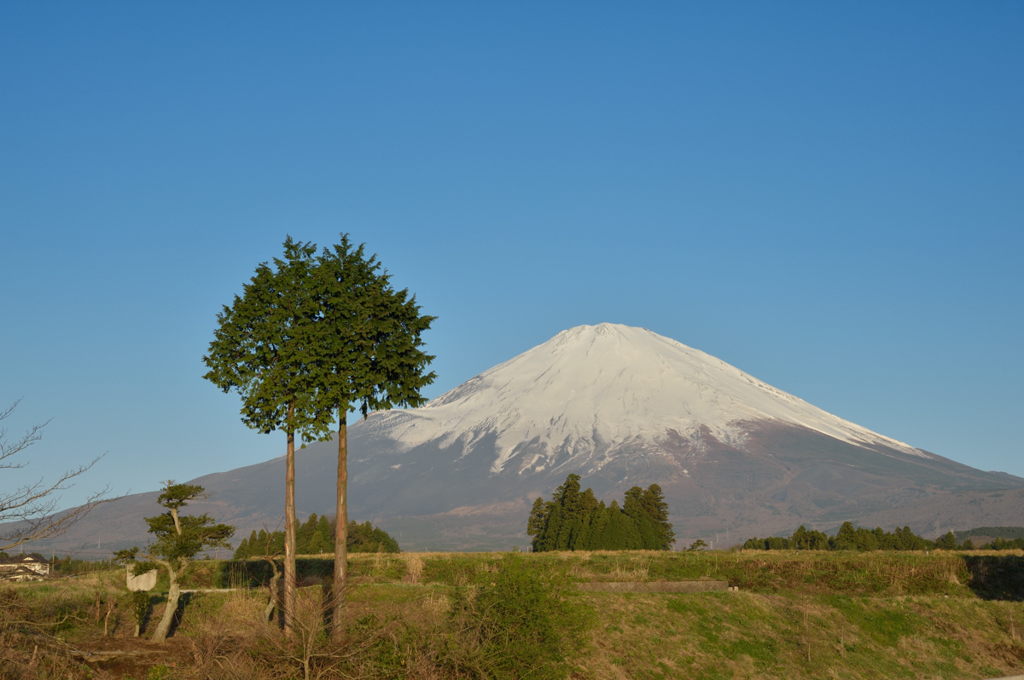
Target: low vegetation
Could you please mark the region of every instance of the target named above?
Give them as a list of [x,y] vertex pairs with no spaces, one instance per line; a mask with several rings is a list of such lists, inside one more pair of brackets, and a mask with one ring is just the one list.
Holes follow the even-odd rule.
[[[312,513],[304,524],[296,524],[296,553],[302,555],[334,554],[335,522],[327,517]],[[401,551],[398,542],[386,532],[368,522],[361,523],[350,521],[346,532],[348,552],[363,553],[374,553],[378,552],[395,553]],[[285,532],[281,530],[268,532],[262,529],[257,533],[254,529],[248,538],[243,538],[234,553],[234,559],[241,559],[279,555],[284,553]]]
[[981,549],[998,550],[1024,550],[1024,527],[979,527],[974,529],[956,533],[956,539],[964,545],[979,545]]
[[[885,551],[971,550],[977,549],[987,550],[1024,550],[1024,527],[984,527],[962,532],[949,532],[933,541],[914,534],[909,527],[898,528],[889,533],[879,528],[871,530],[862,527],[856,528],[847,520],[834,536],[801,526],[788,538],[777,536],[761,539],[755,537],[748,540],[741,547],[746,550],[768,550]],[[985,536],[993,540],[976,546],[974,539]]]
[[[332,641],[323,630],[323,585],[330,581],[333,567],[329,557],[297,559],[300,584],[292,638],[264,618],[270,568],[266,560],[195,560],[181,579],[183,598],[190,598],[166,644],[157,646],[148,639],[165,606],[166,574],[148,599],[142,638],[132,637],[135,620],[121,569],[0,587],[0,680],[36,680],[44,678],[160,680],[298,678],[708,678],[867,678],[890,677],[981,678],[1018,674],[1024,669],[1024,556],[1019,552],[876,552],[750,551],[730,552],[598,551],[586,552],[445,554],[441,553],[358,554],[350,558],[350,585],[340,638]],[[579,591],[576,582],[638,582],[717,579],[739,586],[739,591],[691,594]]]
[[746,541],[743,545],[744,550],[777,550],[874,551],[878,550],[899,551],[911,551],[930,550],[938,548],[947,550],[960,548],[973,549],[973,544],[966,546],[958,546],[955,535],[951,532],[935,541],[925,539],[917,535],[908,527],[898,528],[891,532],[883,531],[880,527],[872,530],[861,527],[856,528],[848,521],[843,523],[834,537],[820,531],[807,529],[801,525],[790,538],[776,536],[764,539],[753,538]]
[[997,527],[985,526],[962,531],[954,532],[958,542],[962,542],[969,538],[999,538],[1011,540],[1020,539],[1024,539],[1024,527]]

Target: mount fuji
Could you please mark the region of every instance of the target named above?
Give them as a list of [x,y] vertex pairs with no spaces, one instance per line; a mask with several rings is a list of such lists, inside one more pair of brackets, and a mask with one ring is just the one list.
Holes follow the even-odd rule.
[[[987,525],[1024,524],[1024,479],[1002,473],[981,471],[863,428],[775,388],[710,355],[644,329],[605,323],[573,328],[473,378],[419,408],[375,413],[349,427],[350,518],[379,522],[407,549],[492,549],[526,545],[525,527],[531,501],[539,495],[547,497],[572,472],[604,499],[619,498],[627,488],[657,483],[663,488],[680,543],[702,538],[724,542],[791,531],[801,524],[828,530],[850,519],[888,528],[909,523],[922,534]],[[276,527],[283,512],[283,458],[196,479],[210,493],[209,505],[195,507],[238,526],[240,537],[261,526]],[[335,443],[311,443],[297,453],[297,502],[300,515],[332,511],[337,448]],[[93,545],[103,525],[128,527],[117,518],[152,513],[155,493],[132,496],[102,507],[58,542]]]
[[[644,329],[604,323],[565,330],[547,342],[485,372],[425,405],[422,409],[379,413],[365,423],[360,434],[397,442],[393,455],[400,456],[430,443],[446,450],[459,445],[467,455],[493,435],[493,460],[488,471],[495,476],[510,469],[520,476],[569,467],[591,474],[632,458],[673,459],[679,463],[699,460],[711,441],[743,448],[752,427],[783,426],[804,428],[856,446],[884,449],[928,460],[935,456],[832,415],[764,383],[714,357]],[[682,457],[669,453],[681,447],[689,450]]]
[[[549,496],[569,473],[576,473],[602,497],[620,496],[630,486],[658,483],[665,492],[679,536],[767,534],[794,529],[803,522],[824,528],[920,502],[939,493],[1021,488],[1024,480],[1009,475],[979,471],[856,425],[771,386],[710,355],[644,329],[606,323],[573,328],[473,378],[418,409],[376,413],[352,428],[352,478],[363,514],[384,518],[433,516],[435,526],[470,524],[470,517],[499,517],[513,511],[522,533],[523,509],[537,495]],[[955,519],[940,516],[920,531],[937,530]],[[419,522],[391,520],[390,525],[430,530]],[[886,523],[898,524],[898,511]]]

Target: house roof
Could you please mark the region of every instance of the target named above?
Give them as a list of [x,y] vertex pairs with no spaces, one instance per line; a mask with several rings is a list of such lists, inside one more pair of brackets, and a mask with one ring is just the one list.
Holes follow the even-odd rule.
[[41,578],[41,573],[24,566],[18,566],[16,569],[0,572],[0,579],[14,580],[20,577],[26,576],[34,578]]
[[31,553],[29,554],[22,554],[4,558],[0,558],[0,564],[13,564],[36,563],[49,563],[49,561],[42,555],[38,553]]

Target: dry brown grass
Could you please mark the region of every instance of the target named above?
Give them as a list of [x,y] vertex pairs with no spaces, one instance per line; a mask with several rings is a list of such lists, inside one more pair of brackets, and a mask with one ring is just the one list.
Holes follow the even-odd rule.
[[[1018,557],[1008,552],[971,555],[1012,559],[971,571],[957,555],[743,553],[676,555],[604,552],[522,555],[547,578],[568,580],[651,581],[730,575],[747,584],[740,593],[684,595],[591,593],[575,595],[599,614],[577,676],[597,680],[626,677],[849,678],[921,677],[974,678],[1024,672],[1024,604],[1011,597]],[[509,557],[498,554],[407,553],[398,555],[353,555],[365,574],[348,592],[344,635],[337,643],[323,636],[321,587],[302,589],[303,618],[293,639],[260,619],[266,595],[260,590],[195,595],[176,634],[157,656],[92,673],[94,680],[146,679],[149,667],[166,666],[165,680],[283,680],[287,678],[381,677],[436,678],[472,677],[458,662],[473,659],[458,615],[465,599],[487,590]],[[103,638],[95,600],[124,592],[122,571],[0,590],[0,680],[85,680],[87,673],[67,652],[72,643],[79,649],[147,650],[148,642],[130,637],[129,612],[121,609],[122,622],[111,638]],[[1003,589],[979,594],[974,589],[979,579]]]
[[415,553],[409,553],[405,555],[406,571],[404,579],[406,582],[415,584],[418,583],[422,575],[424,565],[422,557]]

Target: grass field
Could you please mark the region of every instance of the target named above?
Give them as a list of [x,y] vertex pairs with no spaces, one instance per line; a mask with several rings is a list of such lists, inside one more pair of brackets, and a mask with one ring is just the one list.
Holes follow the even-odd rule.
[[[268,570],[262,562],[203,561],[188,574],[186,587],[236,589],[192,594],[175,635],[162,647],[132,636],[132,616],[121,572],[101,572],[74,579],[0,587],[0,680],[51,678],[132,678],[139,680],[320,677],[439,678],[985,678],[1024,673],[1024,557],[1019,553],[598,552],[592,553],[407,553],[392,555],[353,555],[344,640],[332,643],[321,633],[322,578],[330,574],[330,558],[299,558],[301,594],[296,637],[287,641],[274,625],[262,623]],[[579,592],[576,582],[641,582],[724,579],[740,591],[685,594]],[[151,622],[161,611],[160,583],[152,598]]]

